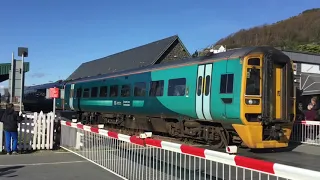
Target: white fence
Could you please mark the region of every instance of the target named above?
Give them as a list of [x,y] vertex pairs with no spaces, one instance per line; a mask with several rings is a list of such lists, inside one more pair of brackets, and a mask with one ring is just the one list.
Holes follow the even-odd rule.
[[61,121],[61,147],[76,154],[125,179],[143,180],[146,179],[191,179],[195,180],[206,179],[225,179],[234,180],[243,179],[260,180],[269,179],[267,180],[278,179],[307,180],[320,179],[320,172],[269,162],[259,160],[240,156],[233,155],[190,146],[152,139],[141,139],[135,136],[129,136],[97,128],[69,122]]
[[293,130],[291,137],[291,141],[305,144],[316,145],[320,145],[320,121],[296,121],[294,125]]
[[[42,112],[38,113],[28,114],[23,115],[24,118],[21,123],[18,124],[18,150],[23,151],[29,150],[52,149],[53,147],[54,125],[54,117],[52,112],[45,114]],[[0,150],[1,152],[3,147],[4,149],[4,142],[1,137],[3,129],[3,125],[4,124],[0,123]]]

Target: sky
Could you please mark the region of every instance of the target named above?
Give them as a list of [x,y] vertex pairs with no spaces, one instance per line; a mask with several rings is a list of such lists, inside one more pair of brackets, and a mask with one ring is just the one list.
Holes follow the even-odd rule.
[[[266,1],[248,0],[237,1],[233,0],[214,1],[210,0],[195,1],[187,0],[170,0],[152,1],[142,0],[138,1],[92,0],[88,1],[82,0],[57,0],[53,1],[45,0],[17,0],[13,1],[7,0],[1,0],[0,7],[0,63],[10,63],[12,51],[18,60],[17,51],[18,47],[29,47],[29,56],[24,60],[30,63],[30,69],[25,78],[25,85],[41,84],[66,78],[83,63],[155,41],[174,35],[178,35],[190,53],[213,44],[220,39],[241,29],[245,29],[259,25],[273,23],[297,15],[306,9],[319,8],[319,0],[299,0],[270,0]],[[8,86],[8,81],[0,83],[0,86]]]

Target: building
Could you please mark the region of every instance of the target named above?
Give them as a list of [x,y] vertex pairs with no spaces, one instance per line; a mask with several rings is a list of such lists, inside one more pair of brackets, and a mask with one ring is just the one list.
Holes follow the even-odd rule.
[[190,54],[183,44],[179,37],[176,35],[170,37],[137,47],[121,52],[98,59],[81,64],[66,80],[73,80],[93,76],[105,74],[113,72],[125,70],[135,68],[157,64],[164,63],[185,58],[189,58],[192,56]]

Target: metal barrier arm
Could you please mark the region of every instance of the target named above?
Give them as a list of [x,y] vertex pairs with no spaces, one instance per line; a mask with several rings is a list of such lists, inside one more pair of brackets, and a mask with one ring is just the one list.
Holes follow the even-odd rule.
[[67,126],[98,134],[104,136],[115,139],[142,146],[150,146],[166,150],[198,157],[208,160],[221,163],[253,170],[267,174],[290,179],[305,180],[320,179],[320,172],[315,171],[281,164],[264,161],[246,157],[219,152],[206,149],[199,148],[186,145],[163,141],[149,138],[145,139],[141,139],[135,136],[130,136],[113,132],[106,130],[79,124],[63,121],[61,121],[61,125]]

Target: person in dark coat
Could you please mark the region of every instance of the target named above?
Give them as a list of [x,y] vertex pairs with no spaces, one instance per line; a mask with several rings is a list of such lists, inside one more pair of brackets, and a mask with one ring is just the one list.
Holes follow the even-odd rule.
[[[19,124],[22,120],[22,112],[19,112],[19,116],[14,110],[14,105],[11,103],[10,103],[6,105],[6,109],[2,116],[1,121],[2,123],[3,121],[3,127],[5,134],[5,139],[6,149],[8,156],[12,151],[12,154],[17,154],[17,150],[18,134],[18,122]],[[12,150],[11,147],[11,139],[12,137],[13,145]]]

